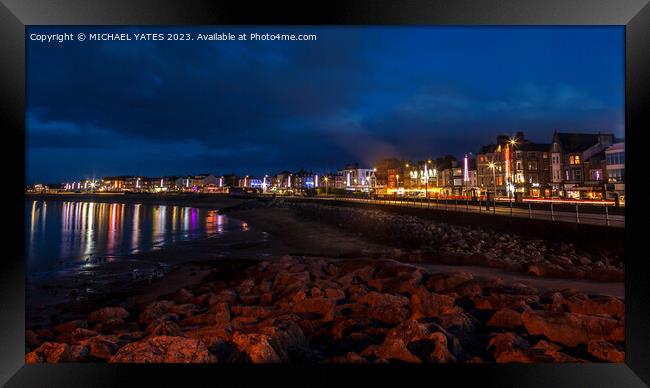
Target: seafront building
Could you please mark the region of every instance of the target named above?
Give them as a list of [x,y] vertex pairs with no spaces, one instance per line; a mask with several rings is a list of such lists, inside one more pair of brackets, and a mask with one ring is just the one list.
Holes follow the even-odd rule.
[[576,199],[603,199],[605,195],[606,170],[605,166],[606,155],[604,151],[614,143],[614,135],[606,134],[560,133],[556,131],[553,135],[551,147],[551,180],[552,192],[560,197]]
[[336,175],[335,184],[336,188],[348,191],[361,191],[368,192],[376,186],[375,168],[359,167],[359,163],[355,163],[338,170]]
[[549,143],[539,143],[526,138],[523,132],[516,132],[515,136],[498,135],[495,143],[481,146],[476,154],[468,152],[459,159],[451,155],[416,161],[393,158],[382,158],[374,166],[361,166],[357,163],[347,165],[334,173],[303,170],[293,171],[286,170],[261,176],[226,174],[220,175],[207,173],[195,175],[154,177],[138,176],[116,176],[83,179],[59,184],[37,184],[27,188],[27,192],[128,192],[159,193],[164,192],[219,193],[239,192],[250,193],[328,195],[359,192],[381,195],[438,198],[460,197],[475,198],[488,196],[523,198],[553,198],[625,201],[625,143],[610,134],[567,133],[554,131]]
[[605,150],[606,162],[606,173],[607,177],[606,192],[607,198],[624,203],[625,197],[625,142],[620,142],[612,145]]

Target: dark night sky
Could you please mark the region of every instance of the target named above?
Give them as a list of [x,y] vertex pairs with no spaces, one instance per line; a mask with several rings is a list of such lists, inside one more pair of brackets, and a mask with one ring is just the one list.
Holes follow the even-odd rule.
[[28,42],[27,149],[27,182],[55,182],[104,175],[167,175],[209,172],[258,175],[302,168],[329,171],[355,161],[370,167],[378,158],[393,156],[419,160],[451,153],[458,156],[492,142],[497,134],[523,130],[530,139],[549,143],[553,131],[611,132],[624,137],[624,28],[618,27],[459,27],[241,28],[198,27],[168,28],[29,28],[27,33],[82,32],[274,32],[317,33],[317,42],[66,42],[62,44]]

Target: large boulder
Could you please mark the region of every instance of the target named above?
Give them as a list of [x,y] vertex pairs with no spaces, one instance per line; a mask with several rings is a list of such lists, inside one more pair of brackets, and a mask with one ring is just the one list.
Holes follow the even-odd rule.
[[88,320],[98,322],[106,321],[112,319],[123,319],[128,318],[129,314],[125,308],[121,307],[105,307],[98,310],[91,312],[88,316]]
[[232,337],[232,333],[228,330],[224,328],[220,328],[213,326],[205,326],[183,332],[183,336],[196,339],[202,341],[209,350],[216,345],[219,345],[225,342],[230,341]]
[[410,294],[414,292],[421,283],[423,278],[422,271],[416,268],[407,267],[403,268],[399,267],[401,269],[393,275],[395,276],[387,277],[384,270],[380,270],[377,274],[375,279],[369,279],[365,282],[370,286],[380,292],[398,294]]
[[45,342],[36,349],[25,356],[25,363],[29,364],[40,363],[52,363],[71,362],[75,361],[72,351],[69,345],[62,343]]
[[505,308],[514,309],[527,309],[529,305],[539,301],[539,297],[536,295],[514,295],[502,293],[496,293],[488,296],[477,296],[472,298],[477,309],[493,310],[497,310]]
[[279,363],[288,360],[285,353],[278,354],[277,347],[272,346],[272,339],[268,335],[255,333],[247,334],[236,332],[233,336],[232,341],[239,351],[246,355],[252,363]]
[[210,312],[214,314],[215,318],[215,325],[218,327],[225,327],[230,324],[231,315],[230,308],[228,304],[224,302],[216,304],[211,308]]
[[61,334],[69,334],[78,328],[82,328],[87,329],[88,327],[88,322],[85,320],[73,320],[58,325],[54,328],[54,332]]
[[409,299],[403,296],[380,293],[372,291],[367,294],[359,298],[357,302],[358,304],[368,306],[364,311],[365,315],[369,318],[388,323],[400,323],[406,320],[409,315],[409,310],[405,307],[409,305]]
[[619,323],[616,320],[602,317],[568,313],[556,311],[535,311],[529,310],[522,313],[522,320],[528,333],[535,335],[542,335],[551,340],[572,347],[574,347],[580,344],[587,344],[591,339],[600,340],[606,340],[613,337],[613,333]]
[[183,335],[182,331],[177,323],[171,320],[163,319],[156,319],[150,324],[148,326],[145,331],[152,336],[179,336]]
[[551,356],[546,355],[544,349],[532,349],[529,343],[518,335],[511,332],[507,332],[494,335],[489,342],[488,348],[492,350],[497,363],[550,363],[555,361]]
[[602,360],[615,363],[625,363],[625,351],[621,348],[609,342],[602,340],[591,340],[587,345],[587,351],[594,356]]
[[411,319],[419,319],[423,317],[436,317],[442,314],[457,312],[458,308],[454,309],[454,298],[447,295],[428,292],[425,287],[419,287],[411,296],[410,300],[412,309]]
[[271,343],[274,347],[279,355],[285,354],[293,361],[296,356],[303,356],[309,352],[309,346],[306,338],[302,330],[296,323],[289,321],[276,321],[273,325],[265,326],[260,329],[258,333],[266,335],[271,339]]
[[469,273],[463,272],[453,272],[451,273],[441,273],[435,274],[429,277],[426,281],[426,287],[431,291],[438,293],[443,293],[448,292],[453,289],[473,279],[473,275]]
[[475,332],[475,326],[478,322],[477,319],[461,311],[455,311],[457,312],[445,313],[437,316],[436,318],[439,322],[439,325],[443,328],[449,331],[456,333],[462,333],[463,335],[467,335]]
[[502,308],[495,312],[487,323],[488,326],[506,328],[510,328],[510,329],[518,327],[523,324],[520,313],[512,309],[506,308]]
[[306,286],[310,281],[310,276],[309,272],[302,272],[292,273],[285,270],[279,272],[276,276],[273,285],[273,290],[280,290],[295,287]]
[[[243,306],[239,315],[239,316],[244,317],[254,317],[260,319],[264,319],[269,317],[272,313],[272,309],[268,307],[260,306]],[[223,321],[227,323],[225,313]]]
[[623,282],[625,279],[624,270],[611,267],[606,268],[593,268],[589,275],[590,279],[598,281],[619,282]]
[[122,319],[118,318],[114,318],[103,321],[93,325],[92,330],[97,332],[106,334],[125,331],[136,330],[138,329],[138,324],[134,322],[127,323]]
[[71,342],[78,342],[87,338],[97,336],[98,334],[99,333],[93,330],[78,328],[72,332],[70,336],[71,340]]
[[175,293],[173,298],[175,302],[179,304],[183,304],[190,303],[193,299],[195,297],[193,293],[184,288],[182,288]]
[[185,303],[173,306],[169,309],[169,313],[175,314],[180,317],[186,318],[206,310],[206,309],[191,303]]
[[111,363],[205,363],[210,362],[210,357],[206,347],[202,341],[191,338],[164,336],[157,336],[148,338],[134,343],[128,344],[120,349],[109,361]]
[[208,313],[199,314],[188,317],[179,322],[180,326],[201,326],[214,325],[216,322],[216,313],[206,312]]
[[138,322],[142,324],[149,324],[154,320],[169,312],[174,305],[174,301],[168,301],[164,300],[162,301],[157,301],[150,304],[143,310],[138,319]]
[[383,343],[380,346],[372,345],[362,352],[363,356],[373,355],[378,358],[390,361],[395,360],[414,363],[427,362],[446,362],[455,361],[455,357],[449,352],[447,336],[443,333],[439,332],[432,332],[423,324],[413,319],[409,319],[389,331],[386,336]]
[[237,293],[232,290],[223,290],[217,294],[209,294],[207,301],[207,305],[212,308],[217,304],[222,303],[228,303],[229,305],[233,305],[237,303],[238,299]]
[[79,342],[79,345],[83,346],[88,348],[88,355],[96,359],[104,360],[108,360],[117,352],[120,347],[120,344],[118,338],[111,336],[95,336]]
[[599,315],[601,314],[613,317],[622,318],[625,314],[625,305],[623,301],[617,298],[609,296],[605,296],[587,297],[579,293],[578,295],[572,296],[561,301],[561,304],[567,307],[569,311],[573,313],[593,315]]
[[323,322],[328,322],[334,320],[334,309],[338,300],[323,297],[319,298],[301,299],[293,305],[292,310],[295,313],[315,313],[320,315]]

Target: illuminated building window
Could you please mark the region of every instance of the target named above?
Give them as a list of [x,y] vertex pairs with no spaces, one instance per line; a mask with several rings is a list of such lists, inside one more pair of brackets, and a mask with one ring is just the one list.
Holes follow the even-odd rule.
[[574,165],[580,164],[580,156],[578,155],[570,155],[569,158],[569,164]]

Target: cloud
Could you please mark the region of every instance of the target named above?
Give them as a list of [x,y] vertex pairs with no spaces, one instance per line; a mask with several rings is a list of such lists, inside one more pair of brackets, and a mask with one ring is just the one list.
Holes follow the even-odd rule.
[[[606,48],[617,53],[620,47],[598,46],[590,56],[585,41],[574,36],[572,28],[562,35],[567,44],[558,48],[543,29],[516,32],[533,46],[537,54],[526,57],[519,45],[508,59],[508,42],[494,39],[513,35],[506,29],[493,30],[486,36],[480,28],[444,30],[433,28],[333,28],[272,27],[256,29],[261,32],[286,31],[318,34],[317,42],[103,42],[63,45],[27,44],[27,138],[30,176],[55,176],[75,174],[75,158],[84,157],[85,168],[119,173],[187,173],[194,169],[218,173],[223,170],[254,174],[301,167],[328,170],[355,161],[370,165],[383,156],[426,158],[449,153],[459,155],[492,140],[497,133],[522,129],[544,141],[553,128],[592,131],[609,128],[622,130],[623,96],[610,93],[623,83],[623,72],[603,71],[616,66],[598,63]],[[196,27],[206,33],[213,31],[251,32],[251,28]],[[60,32],[61,27],[29,27],[40,32]],[[127,31],[148,32],[161,28],[127,27]],[[582,47],[579,59],[563,47]],[[548,53],[548,62],[538,56],[539,49]],[[460,51],[458,43],[477,42]],[[500,56],[494,57],[494,46],[500,46]],[[115,27],[95,27],[99,30],[115,31]],[[553,58],[563,57],[561,66]],[[78,27],[65,27],[68,32]]]

